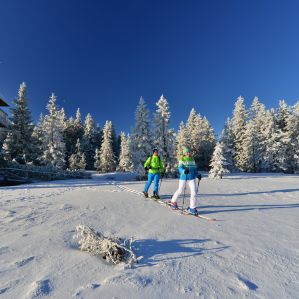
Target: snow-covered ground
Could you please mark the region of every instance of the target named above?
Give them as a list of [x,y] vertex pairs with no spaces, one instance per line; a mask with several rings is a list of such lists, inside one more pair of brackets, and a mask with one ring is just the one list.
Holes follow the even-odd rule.
[[[279,298],[299,298],[299,177],[294,175],[254,174],[229,176],[217,181],[204,177],[199,186],[200,212],[209,217],[218,218],[218,222],[211,222],[191,216],[180,215],[152,201],[141,198],[134,190],[141,191],[145,183],[133,181],[128,177],[118,174],[96,175],[93,180],[58,181],[0,188],[0,298],[7,298],[144,298]],[[85,224],[106,235],[127,238],[133,236],[136,240],[134,246],[136,254],[143,257],[137,266],[129,268],[122,264],[114,266],[99,258],[78,250],[77,240],[72,239],[78,224]],[[169,198],[176,190],[177,180],[163,180],[161,190],[162,199]]]

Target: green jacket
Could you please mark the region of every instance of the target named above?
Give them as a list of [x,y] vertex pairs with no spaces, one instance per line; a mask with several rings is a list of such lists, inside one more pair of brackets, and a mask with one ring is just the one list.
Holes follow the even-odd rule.
[[154,174],[156,174],[160,172],[163,173],[165,172],[164,166],[162,161],[159,156],[152,155],[152,156],[147,159],[144,165],[144,168],[148,166],[150,166],[149,173]]

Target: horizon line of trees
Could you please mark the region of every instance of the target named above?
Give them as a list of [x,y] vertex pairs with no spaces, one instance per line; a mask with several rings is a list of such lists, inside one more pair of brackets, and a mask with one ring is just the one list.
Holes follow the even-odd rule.
[[238,97],[233,111],[232,118],[228,118],[218,141],[212,127],[206,117],[202,117],[193,107],[186,122],[181,122],[177,133],[170,125],[171,113],[167,99],[162,95],[156,103],[156,110],[151,120],[150,111],[141,96],[135,112],[135,125],[130,133],[121,132],[118,137],[112,122],[107,120],[102,130],[94,121],[92,115],[88,113],[83,124],[79,107],[75,116],[67,118],[64,108],[60,108],[57,104],[57,97],[52,92],[47,105],[47,113],[41,116],[34,126],[26,95],[26,83],[21,83],[17,98],[13,101],[14,107],[11,108],[10,127],[0,143],[0,163],[5,164],[13,161],[19,164],[56,167],[60,169],[83,170],[95,170],[103,172],[120,171],[131,171],[136,172],[142,177],[144,173],[143,166],[145,160],[152,152],[152,148],[158,148],[160,157],[162,158],[169,176],[176,176],[177,166],[183,147],[190,147],[199,170],[210,171],[210,177],[219,178],[223,173],[240,171],[249,172],[280,172],[293,173],[299,170],[299,101],[293,107],[288,107],[285,101],[281,100],[277,109],[266,110],[265,106],[255,97],[250,108],[246,109],[243,97]]

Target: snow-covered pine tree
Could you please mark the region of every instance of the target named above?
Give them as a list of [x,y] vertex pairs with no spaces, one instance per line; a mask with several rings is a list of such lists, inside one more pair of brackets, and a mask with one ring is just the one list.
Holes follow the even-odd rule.
[[81,148],[80,140],[78,137],[76,145],[76,152],[70,156],[69,166],[71,170],[84,170],[86,166],[85,157],[86,156],[82,153]]
[[212,157],[210,164],[211,169],[210,169],[209,173],[209,177],[212,178],[218,179],[222,179],[223,175],[223,174],[228,173],[230,172],[227,167],[228,164],[223,154],[223,145],[220,141],[220,143],[217,143],[214,151]]
[[279,107],[275,116],[275,143],[274,145],[275,153],[273,161],[275,170],[278,171],[282,171],[290,174],[293,170],[294,162],[294,152],[292,151],[291,144],[290,134],[288,131],[288,125],[290,116],[290,112],[288,107],[285,101],[281,100],[279,103]]
[[92,117],[90,113],[88,113],[85,119],[84,132],[82,139],[82,151],[85,155],[86,159],[86,169],[90,169],[88,170],[94,169],[94,165],[95,161],[94,156],[95,158],[95,151],[97,146],[96,141],[95,125]]
[[65,143],[66,149],[66,156],[65,156],[67,168],[69,165],[69,159],[72,153],[73,155],[74,151],[74,140],[76,135],[74,127],[75,129],[74,123],[75,121],[73,117],[71,117],[67,119],[66,123],[66,127],[63,134],[63,139]]
[[112,144],[113,152],[116,159],[117,160],[119,160],[120,150],[120,140],[121,142],[120,136],[117,136],[113,123],[112,126],[112,134],[111,132]]
[[133,165],[133,170],[138,173],[142,177],[144,174],[144,170],[143,166],[147,158],[152,152],[153,147],[152,142],[151,134],[150,132],[149,111],[143,98],[141,97],[135,113],[135,126],[132,131],[131,138],[131,149]]
[[243,157],[244,161],[243,168],[242,170],[248,172],[253,172],[257,173],[260,168],[261,161],[262,157],[259,157],[258,153],[257,153],[259,145],[257,132],[255,129],[255,125],[254,120],[251,120],[247,122],[244,135],[244,138],[242,142],[243,148]]
[[103,133],[101,128],[100,128],[99,124],[96,124],[95,129],[95,135],[94,140],[95,148],[100,148],[102,141],[103,137]]
[[160,98],[156,103],[157,109],[154,115],[154,145],[159,151],[159,155],[163,162],[165,167],[166,173],[173,174],[176,172],[175,166],[176,162],[175,155],[174,157],[175,151],[175,137],[174,130],[169,128],[170,118],[171,114],[169,110],[169,106],[166,98],[162,94]]
[[74,121],[75,132],[77,136],[77,140],[79,137],[80,141],[84,133],[84,130],[81,118],[81,115],[80,108],[77,108],[76,115],[76,117]]
[[6,139],[7,135],[7,131],[3,129],[0,128],[0,167],[4,167],[6,163],[6,161],[4,159],[3,151],[2,147],[5,139]]
[[41,113],[37,124],[34,128],[32,135],[33,139],[34,146],[36,150],[34,154],[34,158],[33,161],[35,165],[41,165],[41,158],[43,154],[43,135],[44,117],[42,113]]
[[232,127],[234,136],[234,140],[235,144],[234,145],[235,155],[234,159],[236,166],[239,170],[244,171],[246,170],[246,161],[244,157],[244,152],[243,141],[246,129],[247,113],[244,102],[244,98],[240,95],[237,99],[233,113],[232,123]]
[[199,149],[199,167],[204,170],[208,170],[209,168],[210,161],[213,154],[214,149],[216,145],[216,139],[215,135],[214,130],[210,124],[206,117],[204,117],[201,122],[203,124],[198,128],[202,128],[199,132],[200,137],[201,135],[201,141]]
[[49,114],[44,117],[43,128],[43,136],[42,140],[43,146],[43,154],[41,158],[42,164],[50,166],[50,165],[61,169],[65,168],[65,144],[63,140],[63,125],[60,111],[56,105],[56,101],[57,97],[52,93],[49,99],[49,104],[48,102],[47,109]]
[[298,150],[299,123],[298,114],[297,116],[298,110],[298,102],[297,104],[297,108],[296,106],[290,107],[287,111],[289,114],[286,115],[286,127],[285,129],[287,133],[288,138],[287,155],[287,161],[288,167],[287,172],[290,173],[294,173],[297,169],[297,158],[296,158]]
[[265,151],[264,139],[263,132],[264,122],[266,111],[264,105],[260,103],[257,97],[255,97],[249,110],[249,119],[246,125],[243,139],[242,144],[243,150],[244,167],[243,171],[254,172],[260,172],[262,168],[263,155]]
[[[176,158],[177,162],[178,162],[182,156],[183,150],[185,147],[189,147],[188,134],[187,129],[183,121],[182,123],[181,121],[178,132],[176,135]],[[176,163],[176,164],[177,165],[179,163]]]
[[79,138],[81,142],[81,140],[84,133],[84,130],[82,122],[81,117],[80,109],[78,108],[76,112],[76,118],[70,117],[66,122],[66,127],[64,131],[64,141],[66,145],[66,158],[67,164],[68,166],[68,161],[70,156],[75,153],[77,140]]
[[116,165],[116,160],[113,151],[113,147],[112,132],[113,126],[111,121],[106,121],[103,131],[103,141],[101,145],[100,154],[100,170],[104,172],[108,172],[115,171]]
[[76,152],[70,156],[69,163],[69,168],[72,170],[84,170],[86,166],[85,156],[82,152],[81,149],[80,140],[78,137],[76,145]]
[[274,171],[278,171],[278,162],[276,158],[276,144],[277,144],[276,140],[278,140],[277,130],[274,117],[274,109],[270,109],[272,110],[267,110],[265,116],[264,121],[262,125],[261,131],[263,134],[263,144],[265,148],[265,152],[263,154],[262,166],[262,170],[268,172]]
[[[12,160],[12,147],[14,139],[12,131],[9,131],[7,134],[2,147],[2,153],[3,159],[7,162],[11,162]],[[20,134],[15,134],[18,135]]]
[[190,113],[186,126],[187,130],[187,136],[189,143],[189,147],[191,148],[192,154],[196,162],[199,169],[205,170],[209,170],[209,163],[213,153],[214,148],[216,143],[216,139],[213,130],[206,117],[202,118],[193,108]]
[[34,145],[32,138],[33,127],[32,118],[31,112],[28,107],[28,103],[26,95],[26,85],[24,82],[20,85],[17,98],[13,102],[15,107],[11,108],[11,127],[3,146],[3,152],[4,158],[8,161],[14,160],[21,164],[25,164],[33,161],[34,155],[35,150]]
[[294,105],[293,112],[293,129],[294,135],[292,141],[293,139],[294,146],[293,144],[294,150],[295,168],[295,173],[298,173],[299,169],[299,101]]
[[132,163],[132,157],[130,151],[130,140],[129,135],[127,138],[124,132],[121,132],[120,136],[121,138],[120,149],[120,153],[118,169],[120,171],[128,172],[132,171],[133,166]]
[[66,110],[62,107],[59,111],[59,115],[60,121],[64,132],[66,130],[67,126],[67,119],[65,111]]
[[227,167],[230,172],[232,172],[236,170],[233,157],[234,157],[234,137],[232,129],[232,121],[228,118],[225,124],[225,126],[221,133],[220,142],[221,143],[223,148],[222,149],[224,158],[225,158],[228,164]]
[[94,168],[98,171],[102,170],[101,169],[100,166],[101,168],[100,149],[98,148],[96,148],[94,159],[95,160],[94,164]]
[[84,153],[83,152],[82,157],[80,161],[79,166],[81,170],[85,170],[86,168],[86,158]]
[[189,115],[186,125],[186,127],[187,139],[189,143],[188,145],[190,148],[193,156],[196,162],[198,167],[199,167],[199,154],[200,156],[199,149],[201,136],[199,134],[199,128],[201,125],[202,118],[201,117],[196,111],[194,108],[192,108]]

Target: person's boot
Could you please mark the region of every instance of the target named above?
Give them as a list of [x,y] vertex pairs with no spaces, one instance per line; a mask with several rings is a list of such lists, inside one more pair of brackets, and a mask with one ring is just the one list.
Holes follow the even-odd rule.
[[154,191],[153,194],[152,198],[157,199],[157,200],[160,199],[160,198],[157,192]]
[[142,192],[145,198],[148,198],[148,192],[142,191],[144,192]]
[[171,202],[170,205],[171,209],[176,210],[178,210],[178,207],[177,202]]
[[190,215],[194,215],[194,216],[198,215],[198,212],[196,208],[190,208],[190,206],[187,210]]

